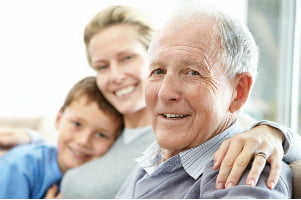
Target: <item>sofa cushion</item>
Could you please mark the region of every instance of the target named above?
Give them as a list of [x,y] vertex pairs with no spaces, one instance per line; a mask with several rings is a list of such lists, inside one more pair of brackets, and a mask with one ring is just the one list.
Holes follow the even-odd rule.
[[293,198],[296,199],[301,199],[301,160],[297,160],[290,164],[291,170],[292,168],[293,176]]

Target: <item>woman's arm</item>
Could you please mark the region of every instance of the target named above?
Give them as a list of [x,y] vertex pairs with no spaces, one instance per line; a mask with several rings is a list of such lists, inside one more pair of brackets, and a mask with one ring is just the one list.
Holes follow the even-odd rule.
[[[268,121],[260,121],[251,129],[235,136],[225,141],[221,146],[214,156],[215,163],[214,168],[216,169],[220,168],[216,183],[217,189],[227,188],[236,185],[247,166],[250,162],[254,158],[251,170],[247,178],[246,183],[248,185],[255,185],[267,161],[271,165],[271,169],[267,183],[268,188],[273,188],[275,184],[278,180],[281,166],[281,161],[284,157],[286,162],[291,162],[295,160],[301,159],[301,154],[297,153],[301,151],[301,141],[300,137],[289,129],[276,123]],[[263,151],[267,156],[267,160],[260,156],[253,157],[257,150]]]

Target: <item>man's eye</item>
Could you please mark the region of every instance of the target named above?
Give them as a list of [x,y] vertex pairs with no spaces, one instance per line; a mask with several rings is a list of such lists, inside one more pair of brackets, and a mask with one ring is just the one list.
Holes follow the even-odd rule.
[[97,133],[96,132],[96,137],[102,138],[106,138],[107,136],[103,133],[99,133],[101,132]]
[[197,76],[195,75],[200,75],[200,73],[198,71],[192,70],[188,72],[188,75]]
[[153,70],[152,73],[153,74],[155,75],[159,75],[164,74],[164,70],[160,69],[155,69],[157,70]]

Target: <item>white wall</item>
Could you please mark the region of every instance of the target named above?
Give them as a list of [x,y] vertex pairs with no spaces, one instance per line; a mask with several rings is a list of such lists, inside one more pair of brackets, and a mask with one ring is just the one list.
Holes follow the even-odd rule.
[[[0,0],[0,115],[35,115],[54,115],[62,103],[68,90],[76,81],[85,76],[94,74],[87,64],[85,54],[82,38],[84,26],[94,15],[98,11],[112,4],[125,4],[139,8],[152,15],[159,25],[169,13],[165,10],[172,10],[179,5],[194,1],[192,0],[84,0]],[[242,0],[207,0],[237,15],[241,18],[245,18],[246,1]]]

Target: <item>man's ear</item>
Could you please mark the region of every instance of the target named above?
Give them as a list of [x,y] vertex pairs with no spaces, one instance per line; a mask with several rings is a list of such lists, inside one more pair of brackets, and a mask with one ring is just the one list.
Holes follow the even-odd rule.
[[232,101],[229,109],[231,113],[233,113],[239,110],[246,102],[249,96],[251,89],[253,81],[253,78],[251,74],[247,72],[243,72],[243,73],[238,74],[235,79],[235,89],[233,92]]
[[55,125],[55,126],[58,131],[60,124],[61,120],[63,113],[64,112],[60,110],[57,114],[56,116]]

